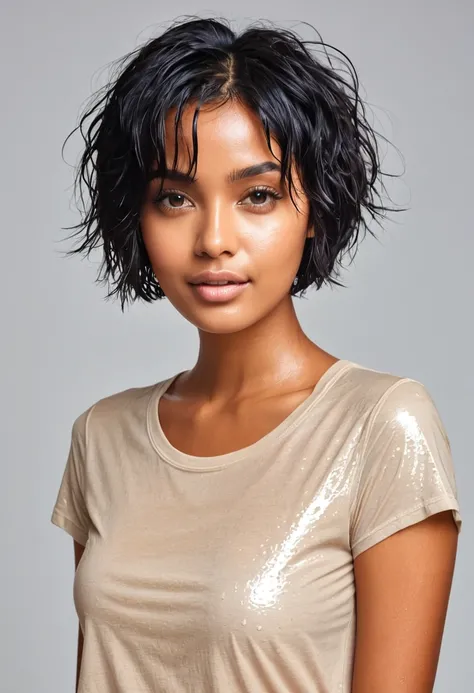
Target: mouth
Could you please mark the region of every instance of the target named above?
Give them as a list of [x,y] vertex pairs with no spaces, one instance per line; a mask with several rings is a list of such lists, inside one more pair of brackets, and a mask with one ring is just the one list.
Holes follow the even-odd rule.
[[225,302],[230,300],[241,294],[249,286],[250,281],[237,282],[237,281],[212,281],[206,282],[194,283],[190,284],[194,292],[198,294],[203,299],[208,302]]

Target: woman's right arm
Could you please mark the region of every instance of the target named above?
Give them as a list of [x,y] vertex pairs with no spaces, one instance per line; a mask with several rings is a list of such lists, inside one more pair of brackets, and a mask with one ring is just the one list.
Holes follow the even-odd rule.
[[[76,679],[76,693],[78,693],[78,689],[83,646],[83,636],[80,624],[79,623],[78,630],[78,637],[77,656]],[[74,540],[75,569],[77,569],[78,565],[80,561],[85,548],[84,546]]]

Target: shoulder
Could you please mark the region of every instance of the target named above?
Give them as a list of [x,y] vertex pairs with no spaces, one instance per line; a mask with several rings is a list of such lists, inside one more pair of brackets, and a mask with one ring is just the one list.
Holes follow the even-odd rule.
[[422,381],[407,376],[369,368],[350,361],[352,367],[346,369],[338,388],[337,398],[344,410],[352,419],[356,419],[361,427],[361,449],[366,451],[375,440],[380,446],[384,439],[392,439],[396,436],[414,440],[416,437],[449,446],[449,440],[438,408],[428,387]]
[[92,433],[100,431],[116,429],[117,425],[122,425],[139,420],[143,423],[152,394],[166,384],[171,378],[166,378],[152,384],[127,388],[107,395],[91,403],[86,409],[81,411],[73,420],[72,429],[73,436],[88,437]]
[[410,377],[390,376],[377,372],[359,372],[360,383],[364,379],[371,393],[370,403],[366,403],[366,412],[357,456],[358,464],[351,496],[351,546],[354,557],[369,547],[393,533],[442,510],[452,510],[458,529],[461,524],[454,467],[447,433],[431,394],[423,383]]
[[411,377],[382,370],[373,369],[355,362],[349,362],[350,367],[345,370],[339,384],[339,396],[344,396],[347,404],[356,409],[366,418],[368,423],[381,415],[396,414],[402,409],[419,412],[432,410],[434,406],[433,399],[425,384]]

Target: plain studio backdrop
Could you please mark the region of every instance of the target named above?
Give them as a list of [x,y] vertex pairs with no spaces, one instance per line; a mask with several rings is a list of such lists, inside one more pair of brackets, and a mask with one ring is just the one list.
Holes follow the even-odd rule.
[[[411,207],[378,233],[377,241],[368,236],[342,278],[347,287],[308,292],[307,299],[294,299],[303,325],[310,337],[335,355],[422,381],[435,399],[451,440],[464,523],[435,693],[469,693],[474,675],[473,639],[474,605],[473,486],[473,311],[472,266],[474,251],[472,220],[473,182],[473,6],[470,0],[344,0],[273,2],[221,2],[211,6],[198,0],[168,4],[149,0],[3,0],[1,11],[1,69],[2,358],[1,381],[2,413],[1,547],[0,690],[5,693],[62,693],[73,690],[76,655],[77,622],[72,599],[73,540],[48,522],[65,463],[73,419],[95,400],[127,387],[150,384],[193,364],[198,343],[196,332],[165,300],[151,305],[135,304],[122,315],[118,302],[104,301],[105,288],[94,284],[100,255],[84,260],[62,257],[70,245],[60,228],[79,221],[71,200],[72,169],[62,161],[60,148],[91,91],[105,82],[108,64],[166,27],[175,17],[187,14],[228,17],[238,29],[257,19],[268,19],[295,30],[308,39],[316,38],[306,21],[320,31],[325,41],[343,49],[354,62],[373,112],[373,124],[403,152],[406,168],[403,180],[390,188],[396,201]],[[74,165],[81,143],[75,137],[64,152],[67,162]],[[385,166],[400,172],[402,165],[394,150],[386,149]]]

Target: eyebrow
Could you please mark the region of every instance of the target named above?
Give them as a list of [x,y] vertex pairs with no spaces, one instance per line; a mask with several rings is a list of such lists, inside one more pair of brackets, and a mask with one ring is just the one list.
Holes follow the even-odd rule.
[[[253,165],[240,169],[236,169],[232,171],[227,175],[226,180],[228,183],[232,183],[269,172],[277,171],[281,173],[281,168],[279,164],[271,161],[268,161]],[[187,183],[197,183],[198,179],[182,171],[167,169],[165,173],[165,178],[172,181]],[[158,171],[154,171],[152,174],[152,179],[159,177]]]

